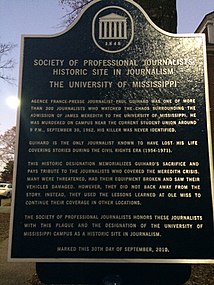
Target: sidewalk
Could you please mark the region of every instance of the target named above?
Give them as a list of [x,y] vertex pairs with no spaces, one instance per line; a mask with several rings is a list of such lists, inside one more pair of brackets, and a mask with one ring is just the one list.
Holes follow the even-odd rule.
[[[35,274],[35,263],[15,262],[8,262],[7,260],[8,244],[8,239],[6,239],[1,242],[0,243],[0,284],[3,285],[27,285],[32,284],[31,282],[33,274]],[[10,213],[10,207],[6,206],[1,206],[0,209],[0,213]]]
[[0,213],[10,213],[11,209],[11,207],[9,206],[0,206]]
[[0,209],[3,210],[5,210],[1,208],[10,208],[11,206],[11,198],[6,198],[2,199],[1,197],[0,202]]

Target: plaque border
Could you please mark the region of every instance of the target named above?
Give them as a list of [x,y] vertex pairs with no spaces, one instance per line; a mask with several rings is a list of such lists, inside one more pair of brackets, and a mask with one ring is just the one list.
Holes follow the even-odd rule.
[[[160,263],[171,264],[214,264],[214,259],[194,259],[152,258],[77,258],[19,258],[11,257],[12,253],[12,238],[15,204],[16,194],[15,188],[12,195],[10,222],[9,232],[8,253],[8,262],[36,262],[47,263],[45,262],[54,263],[94,263],[144,263],[149,264],[153,263],[162,264]],[[207,126],[208,144],[209,155],[210,177],[211,186],[212,204],[214,208],[214,173],[213,152],[211,130],[211,121],[210,110],[209,95],[208,78],[207,67],[206,44],[205,34],[200,33],[174,34],[166,31],[160,28],[155,24],[152,21],[140,5],[131,0],[123,0],[137,7],[149,23],[151,25],[160,33],[170,37],[179,38],[197,38],[202,41],[203,45],[204,63],[204,72],[205,98]],[[94,0],[84,7],[78,16],[68,28],[61,32],[53,34],[36,34],[27,34],[21,36],[20,59],[18,90],[18,96],[21,100],[22,79],[23,71],[24,45],[25,38],[54,38],[63,35],[73,28],[80,20],[84,13],[92,6],[97,3],[103,0]],[[14,170],[13,177],[13,185],[16,185],[16,174],[18,158],[19,137],[20,121],[21,111],[18,107],[17,114],[17,132],[15,148]],[[213,210],[213,222],[214,220],[214,209]]]

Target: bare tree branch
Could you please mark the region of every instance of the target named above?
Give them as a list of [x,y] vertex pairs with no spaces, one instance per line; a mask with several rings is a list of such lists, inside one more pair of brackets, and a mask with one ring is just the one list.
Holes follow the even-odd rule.
[[7,163],[8,161],[12,161],[14,160],[15,146],[16,128],[17,127],[12,127],[11,129],[7,130],[4,134],[0,135],[0,161],[4,163]]
[[15,79],[12,76],[8,75],[8,71],[13,69],[16,63],[14,59],[13,58],[9,58],[8,60],[8,57],[11,52],[16,46],[15,44],[9,43],[3,44],[5,43],[0,43],[0,79],[1,79],[9,83],[13,83]]
[[79,0],[75,1],[69,0],[58,0],[60,5],[62,5],[62,10],[63,8],[66,12],[62,19],[63,19],[61,26],[66,27],[68,27],[74,20],[80,12],[86,5],[92,1],[93,0]]

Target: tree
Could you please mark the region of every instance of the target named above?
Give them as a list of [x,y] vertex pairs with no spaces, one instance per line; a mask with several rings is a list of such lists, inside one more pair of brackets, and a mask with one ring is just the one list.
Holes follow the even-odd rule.
[[92,1],[93,0],[79,0],[75,1],[71,0],[58,0],[63,9],[66,11],[65,16],[64,14],[62,25],[68,27],[73,21],[83,8],[85,5]]
[[6,164],[9,162],[14,160],[15,146],[16,128],[17,127],[12,127],[12,128],[8,130],[2,135],[0,135],[0,160],[2,164]]
[[[141,5],[155,24],[164,30],[174,33],[176,33],[177,29],[177,19],[176,4],[176,0],[135,0],[137,3]],[[63,18],[63,23],[65,26],[69,26],[77,15],[78,15],[81,10],[87,3],[91,2],[91,0],[79,0],[75,1],[71,0],[58,0],[59,2],[66,11],[66,13],[64,17]]]
[[155,24],[164,30],[169,32],[176,33],[177,31],[177,19],[176,4],[176,0],[134,0],[141,5],[148,14]]
[[13,171],[14,161],[8,161],[5,166],[2,172],[1,173],[1,180],[5,182],[9,182],[11,183],[13,179]]
[[15,62],[13,58],[8,58],[11,52],[16,46],[15,44],[9,43],[0,43],[0,79],[9,82],[7,83],[11,83],[15,80],[14,79],[12,76],[8,75],[8,71],[9,71],[14,68],[15,64]]

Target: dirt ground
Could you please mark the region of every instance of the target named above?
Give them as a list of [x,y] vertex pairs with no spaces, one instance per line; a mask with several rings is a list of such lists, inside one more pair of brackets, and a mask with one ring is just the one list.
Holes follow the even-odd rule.
[[[192,272],[191,277],[188,282],[185,283],[185,285],[213,285],[214,283],[214,264],[212,265],[193,265],[192,268]],[[5,213],[0,213],[0,241],[1,243],[4,239],[8,238],[9,232],[9,221],[10,215]],[[36,275],[32,276],[31,285],[41,285],[44,283],[41,283],[38,279]]]
[[1,243],[4,239],[8,238],[9,232],[9,223],[10,215],[5,213],[0,213],[0,241]]

